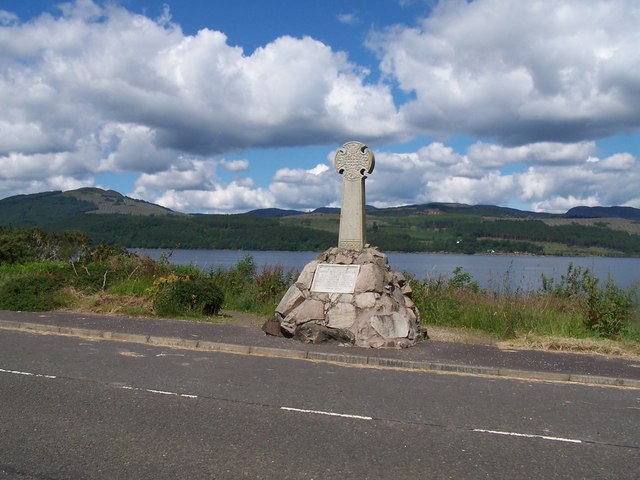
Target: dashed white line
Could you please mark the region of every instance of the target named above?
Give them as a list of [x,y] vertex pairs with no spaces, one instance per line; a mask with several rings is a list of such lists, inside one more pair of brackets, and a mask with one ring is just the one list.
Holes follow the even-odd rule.
[[283,406],[279,408],[282,410],[303,413],[315,414],[340,417],[355,419],[366,420],[373,420],[373,417],[339,413],[323,411],[302,409]]
[[[582,444],[586,442],[577,439],[531,434],[474,428],[473,432],[525,438],[532,438],[576,444]],[[354,419],[371,421],[374,417],[324,411],[281,406],[281,410],[301,413],[322,415]],[[146,392],[150,393],[194,399],[200,398],[196,395],[179,393],[167,391],[126,386],[120,386],[121,389]],[[56,376],[22,371],[4,369],[0,368],[0,373],[28,376],[51,379],[56,379]]]
[[197,395],[186,394],[182,394],[173,392],[151,389],[140,388],[128,386],[121,386],[118,388],[129,390],[140,391],[157,394],[172,396],[176,396],[184,398],[198,399]]
[[[152,389],[148,389],[126,386],[120,386],[121,389],[143,391],[150,393],[166,395],[175,396],[186,398],[196,399],[199,397],[197,395],[187,394],[182,394],[174,392],[165,391]],[[39,374],[31,372],[12,370],[4,369],[0,368],[0,373],[6,373],[10,374],[28,376],[51,379],[55,379],[58,377],[51,375]]]
[[509,432],[492,430],[478,429],[473,429],[474,432],[485,433],[500,435],[519,437],[529,438],[533,438],[569,443],[580,444],[584,443],[582,440],[550,436],[540,435],[526,434],[514,432]]
[[37,377],[51,379],[55,379],[58,377],[50,375],[38,374],[30,372],[11,370],[1,369],[0,367],[0,372],[5,373],[20,375]]

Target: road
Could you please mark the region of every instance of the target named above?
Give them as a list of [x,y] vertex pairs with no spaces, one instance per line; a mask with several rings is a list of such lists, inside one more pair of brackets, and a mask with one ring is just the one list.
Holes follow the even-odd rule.
[[167,349],[144,345],[4,331],[0,333],[0,479],[284,479],[549,478],[640,479],[640,390],[520,381],[479,377],[352,367],[305,361]]

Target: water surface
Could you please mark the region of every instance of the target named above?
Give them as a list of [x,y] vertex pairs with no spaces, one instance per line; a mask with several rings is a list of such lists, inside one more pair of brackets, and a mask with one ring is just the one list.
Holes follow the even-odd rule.
[[[469,274],[484,288],[501,290],[506,287],[514,289],[534,290],[541,287],[541,274],[559,280],[570,264],[588,268],[604,283],[610,274],[617,285],[625,288],[640,283],[640,258],[577,257],[529,256],[503,255],[466,255],[421,253],[387,252],[391,267],[397,271],[410,273],[421,279],[429,277],[450,276],[456,267],[460,267]],[[265,265],[281,264],[285,270],[301,270],[307,263],[316,258],[320,252],[211,250],[187,249],[180,250],[148,249],[131,249],[136,252],[148,254],[152,258],[157,259],[163,254],[168,256],[171,263],[182,265],[192,264],[205,271],[219,267],[230,268],[247,255],[251,255],[259,268]]]

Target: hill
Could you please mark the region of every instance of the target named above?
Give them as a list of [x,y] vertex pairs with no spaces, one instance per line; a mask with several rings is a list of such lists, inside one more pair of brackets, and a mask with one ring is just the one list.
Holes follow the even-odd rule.
[[[188,248],[266,250],[324,250],[338,243],[339,209],[325,207],[306,213],[293,210],[263,209],[236,215],[181,214],[157,205],[123,196],[117,192],[91,188],[64,192],[50,192],[10,197],[0,201],[0,226],[21,228],[37,226],[49,231],[76,230],[87,234],[96,242],[146,248]],[[367,207],[367,241],[387,251],[447,252],[452,253],[514,253],[527,254],[640,256],[640,221],[612,217],[617,214],[633,219],[640,211],[626,207],[611,207],[601,210],[572,209],[566,215],[532,212],[490,205],[470,205],[451,203],[430,203],[387,208]],[[571,216],[588,214],[607,215],[595,218]]]
[[632,207],[623,207],[619,206],[611,207],[591,207],[581,206],[579,207],[575,207],[569,210],[564,216],[568,218],[620,218],[630,220],[640,221],[640,210]]
[[300,215],[304,213],[300,211],[294,210],[289,210],[274,208],[268,208],[266,209],[258,209],[247,212],[243,215],[265,218],[276,218],[295,215]]
[[48,225],[55,221],[88,214],[103,214],[139,215],[143,216],[152,215],[164,216],[169,215],[182,215],[164,207],[144,201],[130,198],[112,190],[104,190],[97,188],[82,188],[75,190],[63,192],[57,191],[13,196],[0,200],[0,224],[22,227]]

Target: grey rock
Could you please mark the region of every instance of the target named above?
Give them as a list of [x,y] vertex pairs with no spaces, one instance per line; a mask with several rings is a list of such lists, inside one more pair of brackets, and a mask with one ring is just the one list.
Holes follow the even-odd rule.
[[299,326],[296,329],[293,338],[306,343],[320,344],[321,343],[327,343],[343,345],[353,345],[355,339],[352,333],[347,330],[330,328],[325,326],[310,322]]
[[340,294],[336,301],[339,303],[349,303],[353,302],[354,295],[352,294]]
[[317,261],[311,261],[304,267],[301,273],[298,278],[297,284],[299,288],[309,290],[311,287],[312,282],[318,263]]
[[379,293],[383,293],[385,274],[385,270],[381,267],[375,264],[367,264],[360,267],[360,272],[356,281],[355,290],[356,293],[368,292],[370,291]]
[[281,300],[276,308],[276,312],[285,317],[292,311],[304,302],[305,297],[302,291],[294,284],[287,291]]
[[283,322],[290,323],[288,324],[294,323],[297,325],[311,321],[324,321],[324,303],[315,299],[308,299],[302,303],[288,314],[285,318]]
[[277,313],[268,318],[262,326],[262,329],[266,334],[274,336],[279,336],[281,337],[285,335],[281,328],[282,317]]
[[347,329],[353,325],[356,319],[356,307],[350,303],[338,303],[328,310],[326,315],[327,325],[332,328]]
[[410,334],[411,326],[407,318],[401,315],[397,312],[394,312],[389,315],[375,315],[371,317],[371,327],[384,339],[390,339],[405,338]]
[[355,264],[361,264],[359,265],[370,263],[374,263],[375,259],[374,255],[367,251],[365,251],[359,255],[354,261]]
[[365,292],[355,296],[355,304],[357,308],[364,309],[373,308],[376,303],[376,294],[373,292]]
[[342,253],[337,254],[335,259],[335,263],[338,264],[343,264],[348,265],[353,263],[353,262],[352,258],[344,253],[340,252]]

